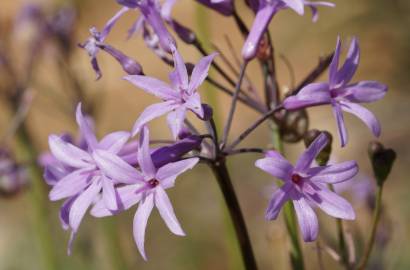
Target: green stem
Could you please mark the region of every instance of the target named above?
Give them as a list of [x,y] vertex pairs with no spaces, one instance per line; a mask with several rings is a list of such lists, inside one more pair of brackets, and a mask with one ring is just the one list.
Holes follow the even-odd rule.
[[120,270],[124,270],[128,269],[127,263],[121,248],[119,234],[120,230],[118,230],[118,225],[115,219],[111,218],[107,218],[109,219],[104,220],[102,225],[106,243],[105,244],[110,258],[112,269]]
[[380,219],[381,215],[383,186],[382,184],[381,186],[379,186],[376,198],[376,207],[374,213],[370,236],[363,256],[357,268],[359,270],[365,270],[369,260],[371,253],[375,240],[377,229]]
[[[336,219],[336,226],[337,230],[339,247],[339,251],[341,255],[341,260],[342,264],[346,267],[344,268],[348,270],[350,269],[349,254],[347,248],[345,235],[343,227],[343,223],[342,219]],[[335,192],[333,184],[329,184],[329,189],[333,192]]]
[[[289,200],[284,206],[284,215],[285,223],[291,242],[290,258],[292,269],[297,270],[301,270],[305,269],[304,265],[304,261],[303,254],[299,239],[297,222],[294,209],[292,204]],[[283,145],[279,130],[276,125],[272,120],[271,124],[272,134],[272,141],[274,146],[276,150],[282,153],[284,152]]]
[[44,267],[45,270],[53,270],[58,269],[57,262],[58,262],[54,247],[53,246],[53,240],[51,234],[52,229],[48,219],[48,210],[46,201],[47,195],[43,181],[41,169],[37,166],[37,152],[30,137],[25,123],[23,123],[16,134],[19,156],[28,162],[28,173],[31,179],[31,185],[28,193],[33,221],[33,225],[38,239]]

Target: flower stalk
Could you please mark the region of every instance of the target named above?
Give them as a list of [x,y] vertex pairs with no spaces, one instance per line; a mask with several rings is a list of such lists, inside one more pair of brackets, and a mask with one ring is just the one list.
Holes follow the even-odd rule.
[[253,252],[250,240],[243,215],[240,207],[239,202],[234,190],[229,173],[224,160],[221,160],[217,162],[212,164],[211,167],[221,189],[225,201],[228,208],[231,219],[235,229],[235,231],[240,248],[244,264],[246,270],[254,270],[258,269],[255,258]]

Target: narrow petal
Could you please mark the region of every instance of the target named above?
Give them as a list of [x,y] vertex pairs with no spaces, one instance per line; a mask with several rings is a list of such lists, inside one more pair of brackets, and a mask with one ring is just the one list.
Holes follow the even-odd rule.
[[152,77],[137,75],[128,75],[130,76],[125,76],[124,79],[128,81],[137,87],[140,88],[146,92],[157,97],[162,99],[163,100],[170,100],[179,98],[179,93],[171,88],[168,84],[157,79]]
[[324,187],[316,187],[316,194],[312,195],[307,194],[306,196],[326,213],[334,217],[344,219],[351,220],[355,219],[355,213],[350,203],[340,196]]
[[353,103],[368,103],[376,101],[382,99],[385,95],[388,89],[386,85],[379,83],[375,81],[362,81],[356,84],[348,85],[345,89],[346,95],[343,97]]
[[98,147],[100,149],[108,151],[114,154],[116,154],[122,150],[122,149],[129,139],[131,135],[129,132],[123,131],[117,131],[119,132],[114,132],[107,135],[99,142]]
[[336,103],[332,103],[333,113],[336,119],[337,123],[339,136],[341,143],[341,147],[347,146],[346,145],[348,140],[348,136],[344,121],[344,118],[342,110],[341,105],[340,105]]
[[163,4],[161,8],[161,14],[162,18],[163,18],[168,21],[172,19],[171,15],[173,7],[175,4],[177,0],[166,0]]
[[295,166],[295,170],[299,172],[304,172],[308,169],[309,169],[313,161],[317,156],[323,149],[327,144],[328,140],[327,136],[323,133],[321,133],[310,145],[299,158]]
[[336,85],[337,84],[336,77],[339,65],[339,62],[341,50],[341,41],[340,36],[338,36],[337,41],[336,48],[333,57],[332,61],[329,67],[329,82],[331,86],[332,87]]
[[169,163],[160,168],[159,169],[156,175],[156,179],[160,181],[163,188],[169,188],[173,186],[175,181],[176,177],[188,170],[193,168],[199,161],[199,159],[197,158],[190,158],[188,159],[187,159],[171,163]]
[[176,109],[168,114],[167,117],[167,122],[172,134],[173,139],[177,141],[178,136],[184,125],[184,121],[186,116],[186,109],[183,107],[179,107],[181,108]]
[[213,60],[217,54],[218,53],[213,53],[201,59],[197,65],[195,65],[194,69],[193,69],[189,85],[189,90],[187,91],[191,94],[198,89],[200,85],[201,85],[208,75],[208,71]]
[[79,103],[76,110],[76,119],[77,123],[79,126],[82,137],[84,138],[89,148],[93,149],[96,147],[98,143],[95,134],[88,121],[84,116],[82,113],[81,104],[82,103]]
[[64,230],[68,230],[69,228],[69,215],[71,207],[73,203],[77,198],[77,195],[66,200],[61,207],[59,212],[59,216],[62,227]]
[[91,158],[89,154],[83,150],[71,144],[64,141],[59,137],[55,135],[49,135],[49,145],[51,152],[54,156],[57,159],[64,164],[76,168],[83,168],[89,166],[91,162]]
[[275,220],[280,212],[281,209],[284,204],[285,203],[290,199],[289,192],[293,187],[293,183],[286,183],[285,185],[275,191],[272,195],[272,197],[269,203],[269,205],[266,211],[265,218],[268,220]]
[[144,260],[148,260],[147,259],[145,252],[144,244],[145,240],[145,233],[148,220],[149,217],[153,209],[154,205],[154,201],[153,194],[152,194],[147,197],[146,198],[144,202],[141,202],[136,213],[134,217],[133,226],[133,233],[136,244],[140,253],[144,259]]
[[107,22],[102,31],[100,37],[100,41],[103,42],[107,36],[111,31],[113,27],[116,23],[129,9],[128,7],[123,7]]
[[319,167],[312,168],[307,171],[307,174],[310,175],[310,180],[315,183],[326,183],[335,184],[343,182],[352,179],[358,172],[358,166],[356,161],[349,161],[345,162],[327,166]]
[[78,197],[73,203],[70,210],[69,219],[69,223],[71,228],[74,232],[78,232],[78,228],[87,210],[93,201],[100,191],[101,189],[101,181],[96,180],[98,181],[93,181],[91,185],[80,195]]
[[242,49],[242,57],[247,61],[252,60],[256,56],[259,44],[273,16],[277,11],[276,5],[266,4],[263,8],[259,9],[257,13],[248,36],[246,40]]
[[353,38],[351,42],[347,57],[345,63],[337,73],[336,78],[336,85],[346,85],[353,77],[356,71],[359,64],[360,58],[360,50],[357,38]]
[[297,95],[286,98],[283,103],[284,107],[289,110],[293,110],[298,109],[326,104],[328,104],[331,102],[331,98],[329,89],[329,85],[326,83],[313,83],[304,87]]
[[118,207],[116,190],[115,190],[113,181],[105,176],[102,176],[102,187],[103,189],[102,196],[104,203],[109,210],[116,210],[120,207]]
[[187,101],[186,99],[185,105],[188,109],[195,113],[200,119],[203,119],[204,117],[204,112],[201,101],[200,94],[196,92],[197,93],[193,93]]
[[180,225],[175,215],[172,205],[168,196],[162,187],[158,186],[155,191],[155,204],[162,218],[172,233],[173,233],[180,236],[185,236],[185,234]]
[[317,239],[319,228],[318,220],[316,214],[306,200],[302,195],[297,195],[293,201],[293,203],[297,217],[300,229],[301,229],[302,235],[305,242],[311,242]]
[[360,105],[349,102],[341,102],[341,109],[356,116],[364,122],[376,137],[379,137],[381,133],[381,127],[379,122],[372,112]]
[[164,102],[155,104],[149,106],[144,110],[136,121],[133,127],[132,132],[132,136],[134,136],[139,132],[142,127],[143,126],[152,120],[161,116],[173,110],[179,106],[173,101],[166,101],[168,102]]
[[282,158],[277,158],[268,157],[257,160],[255,163],[255,166],[270,174],[275,177],[280,179],[284,181],[288,181],[290,179],[293,169],[293,167],[286,159]]
[[129,185],[115,189],[117,194],[119,203],[119,209],[115,211],[109,210],[106,206],[104,200],[97,201],[91,210],[90,214],[95,217],[103,217],[115,215],[121,211],[127,210],[138,203],[142,197],[142,193],[138,193],[136,192],[142,188],[142,184],[132,184],[134,185]]
[[304,4],[302,0],[282,0],[288,7],[292,9],[300,15],[303,15],[304,13]]
[[154,178],[156,173],[156,169],[152,161],[150,148],[149,145],[149,131],[148,127],[144,126],[140,135],[139,142],[139,148],[137,154],[138,159],[138,163],[145,177],[145,179],[150,179]]
[[177,75],[173,78],[176,78],[179,85],[182,89],[188,89],[188,74],[187,69],[185,63],[177,49],[175,48],[172,53],[173,53],[174,63],[175,69],[175,73],[173,74]]
[[73,196],[83,191],[89,184],[90,178],[90,174],[89,170],[83,169],[81,170],[76,170],[59,180],[56,185],[52,188],[49,194],[49,200],[54,201]]
[[101,171],[109,177],[116,181],[120,183],[131,184],[135,184],[135,183],[144,181],[144,179],[140,172],[117,156],[109,152],[102,150],[97,150],[93,152],[93,157],[97,165]]

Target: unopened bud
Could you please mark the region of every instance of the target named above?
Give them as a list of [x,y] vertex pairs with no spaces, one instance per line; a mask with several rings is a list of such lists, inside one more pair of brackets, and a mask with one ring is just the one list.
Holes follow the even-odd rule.
[[383,145],[380,142],[374,141],[370,143],[368,149],[369,156],[372,166],[375,177],[379,186],[383,185],[391,171],[393,165],[396,158],[396,154],[394,150],[390,149],[385,149]]
[[120,64],[125,72],[130,75],[141,75],[143,74],[142,70],[142,66],[137,62],[112,46],[104,44],[99,44],[98,47],[108,53],[116,59]]
[[213,116],[213,111],[212,106],[211,108],[208,104],[204,104],[203,102],[202,107],[202,109],[204,113],[202,118],[199,118],[204,121],[209,121]]
[[176,21],[174,20],[173,19],[170,23],[171,26],[175,32],[181,40],[188,44],[193,44],[198,41],[197,40],[196,34],[190,29],[182,25]]
[[305,134],[304,138],[304,142],[307,148],[308,147],[309,147],[312,142],[321,134],[325,134],[328,139],[328,143],[327,144],[322,151],[318,154],[316,158],[316,162],[321,166],[326,166],[330,158],[332,150],[332,144],[333,138],[331,134],[327,131],[320,131],[316,129],[312,129],[314,130],[310,130]]

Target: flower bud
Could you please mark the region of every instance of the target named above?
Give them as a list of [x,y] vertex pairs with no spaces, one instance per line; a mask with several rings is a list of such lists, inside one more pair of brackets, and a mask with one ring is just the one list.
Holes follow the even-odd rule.
[[290,143],[294,143],[299,142],[307,131],[309,126],[309,121],[308,116],[305,110],[293,111],[289,111],[283,110],[279,112],[281,113],[275,115],[275,116],[279,122],[280,129],[281,135],[284,141]]
[[369,156],[372,166],[375,177],[378,185],[381,186],[383,185],[391,171],[393,165],[396,158],[396,154],[394,150],[390,149],[385,149],[383,145],[380,142],[374,141],[369,143],[368,152]]
[[202,107],[202,109],[204,113],[202,118],[199,118],[204,121],[209,121],[213,116],[213,111],[212,106],[211,108],[208,104],[204,104],[203,102]]
[[171,26],[175,32],[181,40],[188,44],[193,44],[198,41],[197,40],[196,34],[190,29],[182,25],[176,21],[174,20],[173,19],[170,23]]
[[141,75],[143,74],[142,70],[142,66],[137,62],[112,46],[105,44],[98,44],[98,47],[108,53],[116,59],[120,64],[125,72],[130,75]]
[[327,136],[328,140],[328,144],[325,147],[319,154],[316,158],[316,162],[321,166],[326,166],[330,158],[332,150],[332,144],[333,138],[331,134],[327,131],[320,131],[316,129],[312,129],[314,130],[309,130],[304,136],[304,142],[306,147],[309,147],[312,142],[321,134],[323,133]]

